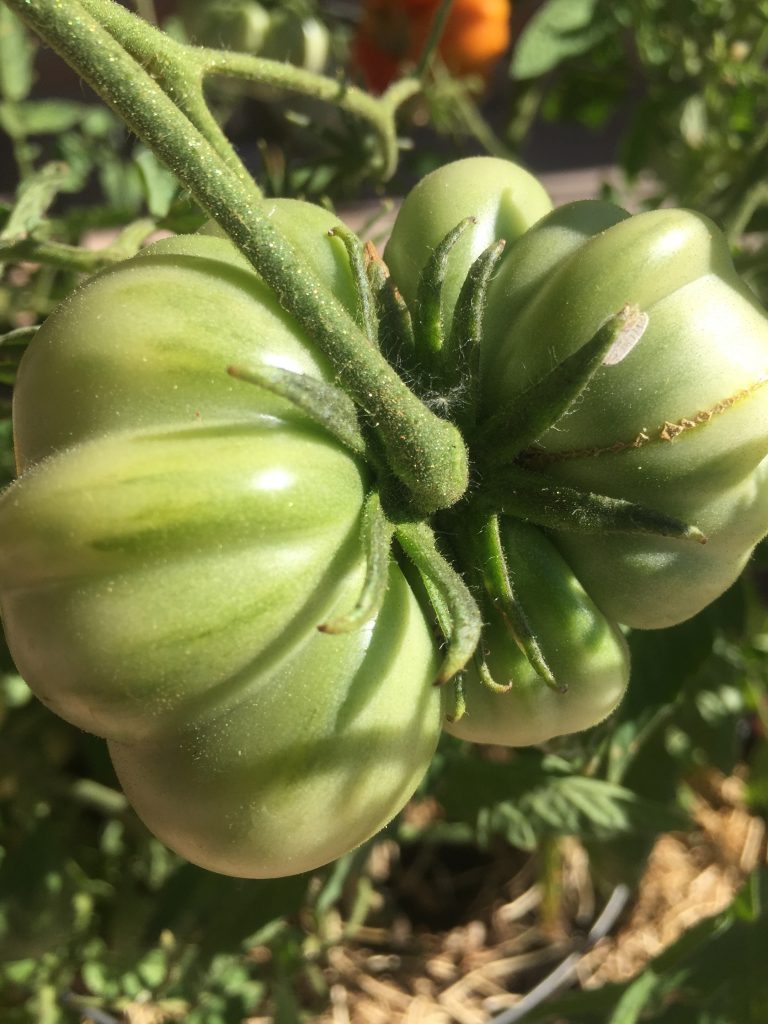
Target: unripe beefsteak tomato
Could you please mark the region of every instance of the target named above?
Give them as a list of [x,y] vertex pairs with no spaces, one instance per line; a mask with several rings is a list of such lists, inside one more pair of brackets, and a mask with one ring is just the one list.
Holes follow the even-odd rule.
[[[9,644],[19,670],[42,700],[68,721],[107,738],[118,776],[139,815],[162,840],[197,864],[237,876],[271,877],[308,870],[341,855],[381,828],[407,800],[429,764],[441,726],[441,696],[433,686],[437,654],[429,621],[393,559],[385,605],[363,629],[332,636],[317,627],[353,608],[363,582],[366,558],[361,536],[361,508],[371,484],[369,468],[287,401],[227,375],[227,366],[267,363],[323,379],[327,364],[228,240],[189,236],[157,242],[135,258],[98,275],[71,296],[45,323],[22,360],[15,399],[15,440],[20,476],[0,500],[0,606]],[[343,250],[325,236],[334,218],[313,206],[277,200],[273,216],[342,300],[353,306],[355,294]]]

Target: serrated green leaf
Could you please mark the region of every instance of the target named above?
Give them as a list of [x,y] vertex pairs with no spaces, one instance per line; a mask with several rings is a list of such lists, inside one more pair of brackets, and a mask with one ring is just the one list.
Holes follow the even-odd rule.
[[475,823],[479,838],[486,842],[491,835],[503,835],[510,843],[524,849],[533,849],[543,836],[550,834],[577,834],[584,838],[609,839],[619,835],[648,834],[684,827],[688,820],[681,811],[662,803],[646,799],[618,784],[567,771],[561,759],[546,758],[536,751],[519,752],[507,765],[468,758],[447,762],[439,778],[437,794],[449,819]]

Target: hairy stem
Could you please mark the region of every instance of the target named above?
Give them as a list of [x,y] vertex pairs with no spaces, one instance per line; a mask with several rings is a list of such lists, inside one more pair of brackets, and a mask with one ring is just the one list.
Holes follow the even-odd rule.
[[[260,190],[210,123],[197,130],[195,120],[204,121],[187,73],[170,52],[159,32],[129,13],[132,56],[122,44],[126,11],[112,19],[117,6],[105,0],[4,0],[116,110],[130,128],[171,169],[200,205],[218,222],[275,293],[282,306],[301,324],[331,361],[342,387],[353,397],[382,441],[390,468],[407,489],[413,509],[424,515],[455,503],[466,489],[468,478],[467,452],[457,428],[429,411],[405,385],[390,365],[370,346],[346,309],[323,285],[284,237],[274,229]],[[108,19],[115,34],[120,30],[120,43],[102,23]],[[159,79],[168,83],[166,92]]]

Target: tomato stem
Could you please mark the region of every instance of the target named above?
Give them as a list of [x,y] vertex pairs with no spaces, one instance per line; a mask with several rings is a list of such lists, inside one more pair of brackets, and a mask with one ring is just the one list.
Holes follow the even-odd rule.
[[[223,76],[250,81],[282,91],[305,96],[327,103],[365,123],[377,135],[378,153],[373,159],[372,168],[386,181],[397,168],[398,148],[392,103],[401,104],[406,96],[400,94],[377,98],[347,82],[315,73],[287,62],[273,60],[245,53],[186,44],[152,28],[116,3],[106,3],[102,0],[76,0],[101,24],[143,65],[174,99],[201,132],[235,166],[240,162],[209,109],[203,93],[203,81],[210,76]],[[412,94],[419,88],[414,82],[407,94]]]
[[322,284],[291,245],[272,225],[264,198],[207,111],[197,70],[185,63],[195,49],[178,46],[137,17],[104,0],[4,0],[122,116],[129,128],[167,164],[200,205],[216,220],[276,294],[279,302],[307,331],[333,364],[339,382],[363,411],[382,442],[391,471],[408,489],[413,509],[423,516],[456,503],[468,484],[468,455],[457,427],[432,413],[407,387],[391,366],[369,345],[347,310]]
[[156,221],[144,218],[127,225],[110,245],[97,249],[91,249],[44,238],[36,238],[34,233],[21,238],[0,239],[0,262],[21,261],[37,262],[81,273],[93,273],[105,266],[124,260],[134,255],[156,228]]

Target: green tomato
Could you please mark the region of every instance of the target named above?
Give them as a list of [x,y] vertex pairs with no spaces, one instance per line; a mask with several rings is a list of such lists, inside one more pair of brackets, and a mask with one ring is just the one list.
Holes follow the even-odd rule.
[[627,647],[620,630],[599,611],[553,544],[538,527],[506,518],[501,524],[502,544],[510,566],[514,590],[553,674],[565,692],[556,692],[537,674],[509,632],[509,628],[498,612],[492,608],[481,645],[486,653],[488,668],[497,684],[510,686],[507,692],[495,692],[483,682],[475,665],[469,668],[464,679],[465,714],[455,722],[446,721],[445,730],[460,739],[509,746],[537,745],[557,736],[582,731],[605,719],[616,707],[625,691],[630,673]]
[[[367,565],[361,533],[361,508],[371,485],[369,468],[291,403],[226,374],[227,366],[265,363],[324,378],[326,363],[246,262],[220,237],[193,236],[162,241],[86,283],[53,313],[32,342],[20,368],[13,415],[20,477],[0,498],[0,608],[10,648],[19,670],[42,700],[65,719],[107,738],[119,778],[146,825],[170,846],[203,867],[239,876],[270,877],[308,870],[341,855],[381,828],[402,806],[425,772],[440,733],[441,697],[432,685],[437,664],[431,624],[393,559],[385,604],[365,628],[336,636],[317,627],[355,607]],[[322,271],[328,286],[351,305],[356,299],[341,247],[326,236],[333,217],[305,204],[275,202],[274,216]]]
[[724,237],[708,219],[684,210],[659,210],[631,217],[610,204],[585,202],[558,209],[513,245],[490,290],[482,355],[482,391],[485,416],[508,404],[556,363],[584,345],[606,319],[629,302],[650,317],[644,336],[619,363],[601,367],[577,402],[535,445],[533,462],[552,479],[583,490],[637,502],[697,526],[708,538],[706,545],[650,536],[590,535],[558,530],[553,538],[593,600],[617,621],[640,628],[665,627],[690,617],[723,592],[740,573],[768,523],[768,321],[759,304],[736,274]]
[[[303,17],[294,10],[275,7],[269,10],[255,0],[187,0],[180,5],[180,14],[184,27],[194,43],[229,50],[239,51],[278,61],[287,62],[319,74],[327,65],[330,54],[330,33],[322,21],[313,17]],[[238,91],[257,91],[248,88],[241,82]]]
[[393,280],[408,303],[413,303],[420,274],[435,248],[452,229],[465,218],[474,217],[476,221],[464,234],[451,251],[442,298],[442,311],[446,326],[450,325],[454,306],[469,267],[486,248],[499,239],[511,241],[517,238],[553,208],[548,195],[536,178],[512,162],[492,157],[472,157],[447,164],[424,177],[407,195],[397,215],[384,256]]

